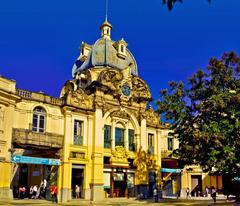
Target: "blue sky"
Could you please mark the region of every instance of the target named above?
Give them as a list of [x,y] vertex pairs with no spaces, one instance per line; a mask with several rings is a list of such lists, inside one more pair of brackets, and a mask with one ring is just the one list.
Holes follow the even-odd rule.
[[[128,43],[128,47],[133,54],[138,64],[139,75],[149,84],[154,100],[158,99],[159,89],[168,87],[168,81],[175,80],[181,80],[185,81],[199,68],[206,68],[209,58],[214,57],[220,57],[224,51],[235,51],[240,54],[240,0],[212,0],[211,5],[205,0],[185,0],[183,4],[177,4],[171,13],[161,4],[161,0],[109,0],[109,6],[108,19],[113,26],[112,39],[117,40],[123,37]],[[34,91],[42,91],[53,96],[59,96],[62,87],[67,79],[71,79],[71,72],[72,66],[79,54],[79,47],[82,41],[92,44],[100,37],[99,27],[105,19],[105,0],[71,0],[67,1],[55,0],[20,0],[1,1],[0,10],[0,74],[7,78],[16,80],[18,88]]]

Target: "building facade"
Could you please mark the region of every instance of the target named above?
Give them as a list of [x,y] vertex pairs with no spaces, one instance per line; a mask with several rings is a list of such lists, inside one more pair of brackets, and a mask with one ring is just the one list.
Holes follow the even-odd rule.
[[[201,179],[207,175],[198,170],[196,174],[189,170],[180,170],[177,161],[169,155],[172,150],[177,147],[177,141],[168,137],[169,127],[160,123],[160,118],[148,105],[151,100],[151,93],[147,84],[138,74],[137,64],[124,39],[113,41],[111,37],[112,25],[106,21],[101,26],[101,37],[92,45],[83,42],[80,48],[80,54],[72,70],[73,79],[67,81],[63,87],[59,98],[55,98],[40,92],[32,92],[16,88],[16,81],[0,77],[0,169],[3,173],[0,177],[0,197],[19,198],[19,187],[29,187],[35,185],[42,186],[46,180],[46,199],[50,196],[49,189],[51,185],[57,185],[59,189],[59,199],[64,202],[76,197],[75,190],[77,184],[80,188],[80,197],[85,199],[98,200],[108,197],[126,197],[141,194],[145,197],[151,196],[155,187],[162,188],[166,195],[177,195],[180,191],[184,192],[187,187],[194,189],[198,180],[202,188],[206,185]],[[213,181],[222,181],[214,176]]]

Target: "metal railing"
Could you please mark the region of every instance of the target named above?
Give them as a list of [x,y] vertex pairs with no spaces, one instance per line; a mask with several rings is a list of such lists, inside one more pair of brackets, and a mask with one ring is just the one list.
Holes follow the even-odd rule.
[[110,141],[104,140],[104,148],[111,148],[111,141],[109,140]]
[[74,140],[73,144],[76,145],[83,145],[83,137],[80,135],[74,135]]

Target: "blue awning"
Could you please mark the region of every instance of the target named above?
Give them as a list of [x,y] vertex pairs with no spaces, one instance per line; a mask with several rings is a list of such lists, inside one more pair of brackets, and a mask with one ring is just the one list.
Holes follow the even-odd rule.
[[181,169],[165,168],[161,168],[160,172],[161,170],[161,172],[174,173],[181,173]]

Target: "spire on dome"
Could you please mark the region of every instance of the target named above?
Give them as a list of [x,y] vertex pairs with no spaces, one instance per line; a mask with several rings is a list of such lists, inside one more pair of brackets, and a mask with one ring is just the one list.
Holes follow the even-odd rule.
[[106,0],[106,7],[105,20],[103,24],[102,24],[100,28],[101,30],[101,34],[102,38],[112,39],[111,38],[111,32],[112,26],[108,21],[108,0]]

